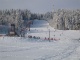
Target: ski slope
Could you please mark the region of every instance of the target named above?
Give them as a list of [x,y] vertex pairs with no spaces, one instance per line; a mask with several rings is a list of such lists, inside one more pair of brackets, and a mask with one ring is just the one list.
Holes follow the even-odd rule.
[[[78,30],[64,30],[66,31],[62,30],[55,30],[54,28],[50,27],[48,22],[43,20],[35,20],[33,23],[33,25],[31,25],[30,31],[27,31],[26,36],[25,38],[21,37],[10,37],[4,36],[0,37],[0,60],[80,60],[80,40],[79,42],[80,35],[80,31]],[[50,43],[48,40],[44,40],[45,37],[47,37],[48,39],[49,35],[49,28],[50,30],[50,37],[52,38],[59,39],[61,40],[52,40]],[[40,37],[40,39],[36,39],[32,38],[31,39],[26,37],[29,35],[39,37]]]
[[26,36],[30,35],[34,36],[38,36],[44,39],[45,37],[48,38],[49,38],[49,29],[50,31],[50,38],[61,39],[61,40],[68,39],[79,39],[80,37],[80,33],[79,35],[80,31],[78,30],[57,30],[51,27],[47,21],[45,20],[36,20],[33,22],[33,26],[32,24],[29,32],[28,30],[28,34],[27,32]]

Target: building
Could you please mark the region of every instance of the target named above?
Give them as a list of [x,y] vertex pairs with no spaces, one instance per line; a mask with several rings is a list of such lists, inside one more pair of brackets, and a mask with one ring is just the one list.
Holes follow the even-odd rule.
[[0,36],[5,35],[7,35],[9,32],[9,27],[8,26],[0,25]]

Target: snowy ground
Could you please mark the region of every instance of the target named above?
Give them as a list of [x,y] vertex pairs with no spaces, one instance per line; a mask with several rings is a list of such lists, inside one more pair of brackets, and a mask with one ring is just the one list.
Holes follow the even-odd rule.
[[[70,31],[66,30],[67,31],[61,30],[55,30],[54,28],[50,27],[48,23],[46,22],[48,21],[39,20],[39,21],[37,20],[36,19],[31,27],[31,31],[26,31],[29,33],[27,33],[25,38],[17,37],[0,37],[0,60],[80,60],[80,44],[79,40],[80,36],[80,31],[76,30],[68,30]],[[47,39],[49,36],[49,28],[51,32],[50,33],[50,37],[53,38],[57,39],[56,41],[54,40],[50,42],[48,40],[44,40],[45,36]],[[26,37],[29,35],[39,37],[41,38],[39,39],[32,39],[34,38],[30,39]]]

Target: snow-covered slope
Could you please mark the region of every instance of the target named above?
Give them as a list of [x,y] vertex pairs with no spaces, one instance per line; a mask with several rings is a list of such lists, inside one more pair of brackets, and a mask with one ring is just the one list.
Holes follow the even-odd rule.
[[36,36],[37,37],[38,36],[44,39],[45,37],[48,38],[49,38],[49,29],[50,31],[50,38],[61,39],[61,40],[70,39],[79,39],[80,37],[80,33],[79,35],[80,31],[78,30],[56,30],[50,26],[48,22],[44,20],[35,20],[33,23],[33,25],[31,25],[31,29],[32,30],[28,31],[27,37],[29,35]]
[[[70,31],[66,30],[67,31],[61,30],[55,30],[54,28],[50,27],[47,21],[39,20],[35,20],[33,23],[32,27],[31,25],[31,30],[26,32],[29,32],[27,33],[25,38],[17,37],[0,37],[0,60],[80,60],[80,43],[78,39],[80,38],[80,31],[76,30],[78,31],[74,30],[68,30]],[[47,37],[48,39],[49,35],[49,28],[51,32],[50,33],[51,38],[55,38],[58,39],[58,38],[61,40],[54,41],[54,40],[50,42],[48,40],[44,40],[45,37]],[[36,39],[32,38],[30,39],[26,37],[29,35],[35,36],[38,37],[39,35],[40,39]]]

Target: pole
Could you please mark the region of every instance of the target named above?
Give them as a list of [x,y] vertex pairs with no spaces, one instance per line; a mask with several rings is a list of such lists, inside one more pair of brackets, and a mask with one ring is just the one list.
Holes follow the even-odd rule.
[[49,30],[49,43],[50,41],[50,28]]

